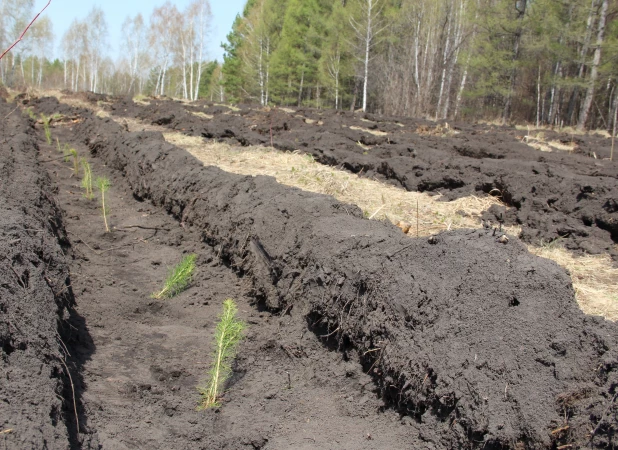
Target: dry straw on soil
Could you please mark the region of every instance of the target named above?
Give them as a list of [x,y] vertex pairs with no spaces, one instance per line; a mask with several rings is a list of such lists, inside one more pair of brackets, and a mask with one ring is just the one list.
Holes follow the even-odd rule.
[[[330,195],[341,201],[359,206],[367,217],[380,220],[389,220],[395,224],[406,222],[410,227],[408,235],[416,236],[416,210],[418,201],[419,222],[418,235],[424,236],[458,228],[476,228],[481,226],[480,217],[481,213],[500,201],[492,197],[465,197],[450,202],[440,201],[439,197],[416,192],[408,192],[381,182],[365,178],[315,162],[312,157],[295,152],[285,152],[259,147],[234,147],[176,133],[165,132],[164,136],[168,142],[183,148],[207,165],[215,165],[226,171],[246,175],[271,175],[280,183],[313,192]],[[559,246],[528,247],[532,253],[555,261],[570,272],[579,303],[584,312],[604,316],[612,320],[618,320],[618,270],[612,266],[611,258],[607,255],[576,256]],[[515,227],[504,229],[509,234],[518,235],[520,230]]]
[[[409,235],[416,235],[416,221],[417,201],[419,212],[419,235],[424,236],[451,229],[466,227],[480,227],[480,213],[499,201],[491,197],[468,197],[449,202],[439,201],[439,197],[416,192],[408,192],[396,187],[374,180],[362,177],[318,163],[310,156],[295,152],[284,152],[262,147],[236,147],[214,142],[206,142],[198,137],[190,137],[182,134],[166,132],[164,136],[167,141],[187,150],[206,165],[214,165],[229,172],[245,175],[266,175],[275,177],[279,183],[300,188],[307,191],[330,195],[343,202],[355,204],[362,209],[366,217],[379,220],[389,220],[395,224],[405,221],[411,225]],[[514,229],[506,231],[517,234],[519,230]]]

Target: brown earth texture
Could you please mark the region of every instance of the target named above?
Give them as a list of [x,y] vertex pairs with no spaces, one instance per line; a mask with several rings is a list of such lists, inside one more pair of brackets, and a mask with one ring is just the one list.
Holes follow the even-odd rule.
[[[131,132],[115,121],[49,98],[23,99],[32,115],[53,115],[50,145],[42,125],[17,105],[0,101],[0,349],[0,442],[6,449],[527,449],[616,448],[618,444],[618,324],[580,312],[568,274],[554,262],[530,254],[524,244],[492,227],[444,232],[431,237],[411,238],[389,223],[366,219],[359,208],[324,196],[281,185],[269,177],[235,175],[201,163],[184,150],[166,142],[160,132]],[[496,193],[513,209],[487,212],[487,220],[521,224],[523,241],[563,239],[576,251],[615,253],[617,200],[616,164],[603,159],[609,155],[602,138],[578,137],[574,152],[541,152],[518,141],[513,130],[494,131],[488,126],[460,126],[337,112],[241,109],[152,99],[149,106],[90,94],[86,101],[103,103],[111,111],[209,138],[270,146],[285,150],[303,150],[322,162],[388,180],[410,190],[436,191],[451,199],[474,192]],[[247,326],[219,407],[198,412],[199,391],[209,367],[218,315],[225,298],[234,298]],[[66,143],[91,165],[94,176],[107,176],[110,231],[106,233],[98,201],[83,197],[81,172],[57,150]],[[197,255],[197,270],[188,289],[172,299],[157,300],[150,297],[162,284],[170,267],[191,252]]]

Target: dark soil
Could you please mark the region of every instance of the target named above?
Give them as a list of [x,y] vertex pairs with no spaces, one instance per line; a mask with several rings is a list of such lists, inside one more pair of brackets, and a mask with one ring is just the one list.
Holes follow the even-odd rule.
[[56,206],[49,177],[39,163],[34,128],[20,116],[21,112],[15,105],[1,102],[0,114],[3,118],[0,124],[0,379],[0,440],[4,442],[4,448],[68,448],[69,434],[63,419],[63,397],[69,385],[64,359],[66,355],[62,342],[67,330],[66,320],[71,313],[73,301],[69,275],[69,266],[61,247],[66,241],[62,226],[62,218]]
[[[448,199],[474,194],[489,194],[497,196],[514,209],[509,214],[498,208],[488,212],[484,218],[523,226],[522,240],[537,245],[561,239],[567,248],[594,254],[606,252],[618,258],[615,244],[618,240],[618,163],[608,161],[611,141],[598,135],[575,136],[547,131],[546,138],[578,144],[574,154],[560,151],[548,153],[538,151],[521,142],[526,133],[511,128],[480,125],[433,123],[426,121],[347,112],[298,109],[291,113],[276,109],[268,111],[244,106],[237,112],[223,106],[202,102],[189,105],[170,100],[152,100],[149,106],[139,105],[128,99],[115,99],[108,107],[114,115],[132,117],[204,138],[230,141],[242,145],[271,145],[282,150],[300,150],[312,155],[322,163],[342,167],[352,172],[389,181],[408,190],[442,193]],[[380,136],[349,128],[356,127],[387,133]],[[211,120],[191,113],[213,114]]]
[[[53,138],[72,145],[91,162],[95,176],[108,175],[113,183],[108,195],[112,233],[106,233],[97,202],[85,199],[70,164],[58,159],[56,145],[47,146],[39,128],[39,141],[30,143],[33,165],[38,157],[49,170],[68,239],[66,251],[71,269],[71,285],[77,303],[65,337],[78,407],[80,434],[75,433],[71,390],[64,393],[68,401],[58,419],[57,429],[72,432],[73,448],[157,448],[163,449],[318,448],[383,449],[418,447],[418,437],[394,410],[386,409],[371,376],[365,373],[359,361],[348,361],[336,350],[326,348],[318,337],[309,331],[301,314],[279,315],[257,307],[245,280],[221,262],[219,251],[204,241],[200,230],[182,224],[159,208],[135,198],[122,173],[107,168],[104,160],[90,157],[86,147],[80,144],[80,129],[60,122],[52,130]],[[235,298],[248,329],[234,368],[234,375],[220,409],[198,412],[198,388],[208,369],[214,329],[224,298]],[[161,286],[169,268],[189,252],[198,254],[198,271],[189,289],[172,300],[153,300],[149,295]],[[15,431],[3,437],[10,448],[44,448],[43,438],[35,435],[27,446],[23,432],[25,420],[13,416],[5,426]],[[29,399],[17,399],[14,404],[29,413]],[[12,189],[13,197],[23,201],[19,188]],[[56,313],[45,315],[55,325]],[[48,414],[40,422],[51,427]],[[67,444],[56,443],[52,448],[68,448]],[[29,380],[20,378],[22,388]]]
[[[33,139],[33,123],[13,113],[9,127],[0,128],[3,153],[13,134],[26,144],[9,146],[20,164],[17,171],[2,170],[3,179],[23,170],[19,184],[0,191],[19,214],[12,221],[18,224],[38,219],[37,230],[51,215],[55,227],[47,225],[58,278],[75,293],[75,309],[70,308],[72,300],[46,285],[45,275],[30,268],[28,286],[39,283],[41,288],[22,297],[41,298],[44,308],[30,306],[22,320],[27,339],[45,348],[51,357],[35,359],[11,359],[28,353],[12,344],[1,352],[12,370],[40,374],[15,377],[10,395],[2,394],[0,417],[13,432],[1,435],[8,448],[265,448],[423,448],[554,448],[564,445],[610,449],[618,444],[618,326],[580,312],[567,274],[553,262],[533,256],[513,237],[506,244],[499,234],[485,230],[461,230],[426,239],[411,239],[389,224],[365,220],[358,208],[327,197],[282,186],[269,177],[243,177],[205,166],[184,151],[166,143],[159,132],[130,133],[110,119],[101,119],[84,110],[71,110],[78,122],[57,123],[52,136],[72,145],[92,163],[95,176],[108,175],[114,184],[108,194],[113,231],[106,234],[95,202],[84,199],[70,164],[57,159],[55,147]],[[195,389],[207,370],[212,335],[221,303],[227,297],[235,297],[248,328],[221,408],[197,413],[198,394]],[[162,284],[168,268],[190,252],[198,254],[198,271],[189,289],[172,300],[156,301],[148,296]],[[71,385],[62,374],[60,343],[53,340],[58,328],[66,346],[79,417],[79,434],[74,426]],[[20,285],[9,266],[1,266],[2,303],[11,288],[16,303]],[[2,310],[2,334],[17,343],[11,317]],[[46,99],[35,108],[50,114],[54,102]],[[9,248],[16,237],[3,235],[0,245]],[[25,251],[36,253],[39,240],[31,240]],[[24,266],[12,265],[23,283]],[[32,174],[42,181],[30,192]],[[37,376],[46,381],[34,392]],[[56,419],[47,413],[55,401]],[[48,169],[54,188],[40,167]]]
[[[514,238],[504,245],[492,231],[469,230],[442,234],[429,240],[404,238],[394,226],[362,219],[360,210],[325,197],[281,186],[269,177],[240,177],[201,164],[185,152],[165,142],[159,132],[130,133],[109,119],[102,120],[84,112],[82,122],[74,126],[68,140],[80,139],[116,176],[116,186],[125,181],[136,199],[164,209],[180,223],[183,240],[178,251],[197,251],[207,255],[199,267],[224,263],[241,281],[230,293],[252,304],[254,317],[265,319],[250,325],[256,344],[236,368],[240,384],[231,386],[229,402],[217,414],[228,414],[244,433],[251,431],[252,445],[273,448],[293,448],[290,432],[296,437],[301,420],[292,406],[313,397],[316,389],[343,389],[343,397],[325,395],[335,409],[349,401],[356,415],[348,422],[332,416],[317,424],[316,433],[332,429],[335,436],[364,417],[374,424],[396,411],[407,428],[396,427],[398,441],[388,443],[393,449],[408,445],[417,448],[545,448],[570,444],[602,448],[615,446],[618,376],[617,328],[614,324],[582,314],[576,304],[568,275],[554,263],[532,256]],[[285,386],[286,378],[276,357],[288,363],[290,368],[331,369],[295,398],[283,397],[281,392],[268,392],[264,399],[282,401],[257,429],[251,429],[243,418],[254,424],[255,390],[263,389],[264,384]],[[181,421],[196,394],[184,394],[197,382],[196,367],[196,351],[184,341],[168,354],[157,348],[149,337],[153,358],[186,358],[176,353],[191,353],[186,363],[189,382],[178,392],[177,410]],[[358,387],[369,381],[365,373],[372,377],[375,387],[388,406],[386,416],[374,413],[377,400]],[[351,433],[369,449],[381,445],[367,437],[362,426]],[[310,442],[305,446],[346,448],[348,436],[341,443],[321,445]],[[169,313],[170,327],[184,321],[182,313]],[[261,370],[264,366],[276,368],[268,382]],[[165,341],[179,339],[180,330],[165,333]],[[370,400],[374,406],[359,414],[358,405]],[[147,287],[137,291],[151,292],[164,271]],[[227,297],[234,276],[221,285]],[[315,347],[308,353],[303,340],[308,337]],[[144,343],[138,339],[131,347],[134,354]],[[204,417],[194,412],[198,427],[204,425]],[[106,368],[113,353],[100,356]],[[282,411],[289,424],[279,429]],[[110,414],[108,427],[119,427]],[[191,289],[177,300],[192,298]],[[108,320],[118,320],[116,308]],[[338,361],[339,368],[332,372],[332,361]],[[109,339],[121,334],[111,329]],[[276,329],[264,325],[276,321]]]

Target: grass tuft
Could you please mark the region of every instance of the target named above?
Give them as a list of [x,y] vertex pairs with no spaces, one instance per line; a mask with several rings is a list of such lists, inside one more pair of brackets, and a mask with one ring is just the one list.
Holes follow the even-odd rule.
[[109,213],[109,210],[106,205],[105,200],[105,192],[107,192],[111,184],[108,178],[104,177],[98,177],[96,180],[96,184],[98,188],[101,193],[101,207],[102,213],[104,220],[106,232],[110,232],[108,224],[107,217]]
[[173,297],[186,289],[190,282],[195,268],[196,254],[191,254],[186,256],[185,256],[179,264],[173,267],[165,282],[163,289],[161,291],[153,293],[151,297],[158,299],[165,298],[169,298]]
[[238,310],[235,302],[231,299],[226,299],[223,304],[223,310],[216,328],[214,340],[215,342],[215,349],[209,373],[207,386],[197,388],[202,397],[198,410],[202,410],[220,406],[220,398],[221,392],[232,371],[232,363],[236,355],[239,343],[242,339],[242,333],[247,325],[236,317]]

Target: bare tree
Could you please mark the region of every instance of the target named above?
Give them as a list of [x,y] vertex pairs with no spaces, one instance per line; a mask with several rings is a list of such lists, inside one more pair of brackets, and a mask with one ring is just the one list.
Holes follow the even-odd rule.
[[[53,45],[53,29],[51,21],[48,17],[42,17],[32,26],[31,37],[32,44],[38,64],[38,69],[36,81],[35,81],[33,76],[31,82],[38,85],[40,89],[42,86],[43,74],[43,70],[45,59]],[[33,53],[31,68],[32,72],[34,72],[34,55]]]
[[[146,42],[145,28],[144,19],[140,13],[133,18],[127,17],[122,25],[122,29],[124,40],[124,44],[126,47],[129,60],[129,66],[131,82],[126,91],[131,92],[135,89],[136,81],[141,78],[140,74],[142,67],[142,62],[144,58],[144,49]],[[137,90],[141,92],[141,80]]]
[[150,19],[149,42],[154,51],[154,59],[158,62],[159,72],[155,89],[155,95],[165,95],[165,87],[166,75],[174,55],[173,51],[175,43],[174,28],[174,24],[178,22],[180,15],[176,7],[168,1],[163,5],[154,9]]
[[380,16],[384,5],[380,5],[380,0],[360,0],[360,16],[358,20],[350,16],[350,23],[356,34],[357,39],[360,44],[359,48],[363,56],[358,58],[363,62],[363,101],[362,112],[366,111],[369,75],[369,66],[371,50],[376,44],[376,38],[384,29],[380,21]]

